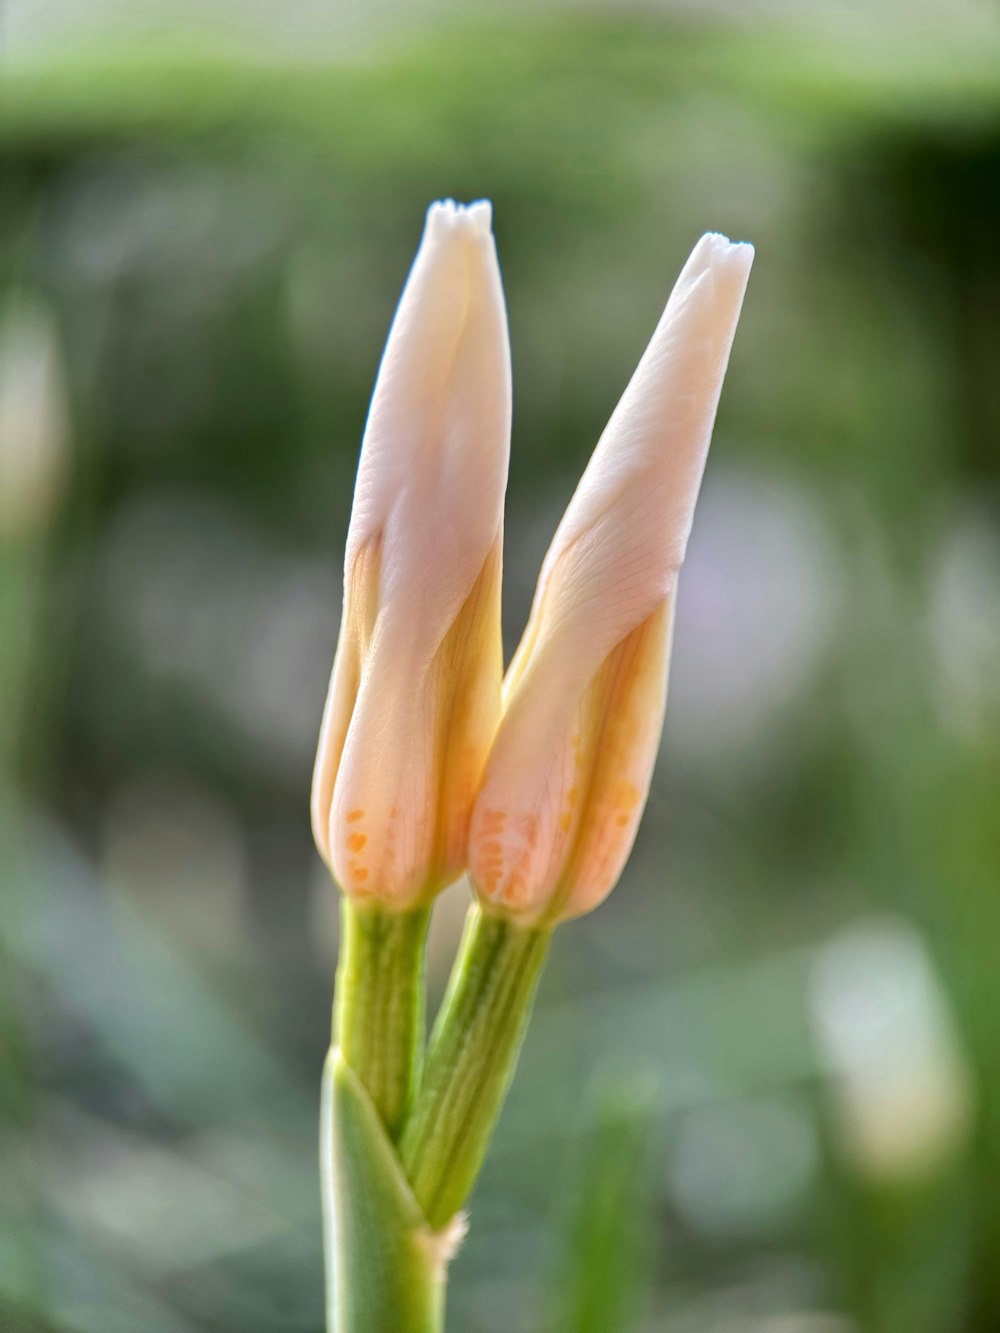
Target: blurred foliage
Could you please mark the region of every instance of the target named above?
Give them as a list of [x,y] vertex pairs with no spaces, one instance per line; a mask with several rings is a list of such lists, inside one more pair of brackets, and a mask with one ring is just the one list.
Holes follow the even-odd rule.
[[[491,196],[508,295],[516,397],[506,560],[505,635],[516,642],[546,542],[694,239],[708,227],[753,240],[759,248],[682,590],[664,760],[631,866],[609,904],[559,937],[525,1057],[454,1273],[453,1327],[476,1333],[570,1327],[577,1271],[591,1277],[623,1327],[683,1333],[993,1333],[1000,1324],[1000,825],[996,817],[1000,706],[1000,526],[997,514],[1000,329],[1000,25],[991,9],[883,6],[814,16],[585,9],[513,12],[504,23],[438,22],[344,62],[211,54],[164,40],[9,63],[0,80],[0,278],[7,324],[0,357],[0,806],[5,879],[0,905],[0,1326],[7,1333],[317,1332],[322,1327],[315,1118],[336,946],[334,901],[309,844],[305,792],[338,618],[340,561],[358,442],[382,341],[430,198]],[[585,1088],[637,1065],[665,1090],[642,1144],[577,1112]],[[885,928],[914,934],[922,1008],[896,955],[818,989],[816,967]],[[649,1264],[597,1266],[640,1158],[648,1171]],[[460,889],[440,903],[431,950],[439,989],[463,908]],[[622,1272],[634,1271],[635,1304],[615,1304]],[[592,1214],[578,1205],[587,1180],[608,1202]]]
[[564,1252],[557,1266],[551,1301],[552,1327],[567,1333],[595,1333],[630,1326],[642,1304],[642,1297],[649,1284],[648,1264],[653,1228],[652,1124],[659,1108],[655,1072],[646,1077],[634,1070],[605,1071],[585,1102],[591,1122],[582,1134],[570,1167],[574,1184],[567,1192],[569,1210],[557,1229],[564,1240]]

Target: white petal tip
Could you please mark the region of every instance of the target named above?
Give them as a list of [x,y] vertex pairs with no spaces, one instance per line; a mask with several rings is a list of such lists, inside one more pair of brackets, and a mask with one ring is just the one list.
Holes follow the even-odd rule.
[[487,200],[479,200],[467,205],[458,204],[454,200],[446,199],[432,204],[428,210],[426,227],[428,236],[443,236],[447,234],[463,233],[469,236],[487,238],[491,235],[492,215],[492,203]]
[[721,233],[709,232],[702,236],[694,251],[704,263],[706,267],[717,271],[721,268],[729,268],[748,271],[753,261],[755,252],[753,244],[746,242],[733,242]]

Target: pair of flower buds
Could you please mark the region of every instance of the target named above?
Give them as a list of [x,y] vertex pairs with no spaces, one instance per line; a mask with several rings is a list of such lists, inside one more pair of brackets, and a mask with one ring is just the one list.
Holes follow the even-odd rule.
[[364,435],[346,551],[343,619],[322,726],[313,786],[312,815],[316,843],[337,882],[355,902],[401,911],[421,905],[467,869],[484,909],[530,926],[547,926],[593,909],[610,893],[630,852],[647,795],[662,729],[675,595],[722,384],[753,256],[753,248],[711,233],[701,238],[684,267],[643,358],[597,445],[544,561],[526,631],[504,678],[500,618],[503,517],[511,423],[511,370],[505,305],[487,201],[461,207],[449,201],[431,206],[420,247],[390,331]]

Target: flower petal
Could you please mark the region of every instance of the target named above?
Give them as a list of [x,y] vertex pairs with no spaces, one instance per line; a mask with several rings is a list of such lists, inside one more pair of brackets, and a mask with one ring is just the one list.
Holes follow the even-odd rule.
[[470,866],[475,885],[486,901],[527,919],[555,919],[594,907],[612,887],[629,852],[646,796],[662,726],[673,602],[678,572],[683,561],[721,389],[754,251],[711,233],[700,240],[682,271],[658,326],[581,479],[544,562],[527,629],[505,679],[503,717],[473,818]]
[[499,591],[502,550],[502,517],[510,434],[510,365],[506,315],[487,203],[462,208],[450,202],[434,205],[387,342],[365,431],[347,546],[343,619],[314,775],[313,822],[317,845],[345,890],[405,907],[460,872],[473,795],[498,718],[501,660]]

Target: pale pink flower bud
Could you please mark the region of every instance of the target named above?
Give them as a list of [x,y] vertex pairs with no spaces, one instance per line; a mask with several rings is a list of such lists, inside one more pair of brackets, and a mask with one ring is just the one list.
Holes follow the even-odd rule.
[[529,622],[504,684],[504,713],[473,813],[468,868],[485,907],[532,924],[574,917],[597,906],[613,888],[629,855],[644,806],[662,730],[674,600],[724,376],[753,256],[753,248],[711,233],[701,239],[684,267],[650,343],[592,456],[543,564]]
[[500,601],[503,502],[508,468],[511,402],[508,329],[488,202],[461,207],[449,201],[431,206],[420,247],[389,334],[364,435],[346,551],[343,617],[313,777],[312,820],[317,846],[340,885],[350,896],[402,909],[425,900],[464,869],[471,806],[499,715],[501,674]]

